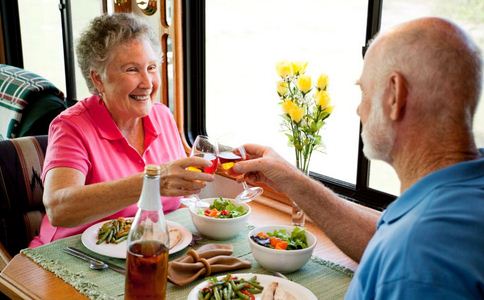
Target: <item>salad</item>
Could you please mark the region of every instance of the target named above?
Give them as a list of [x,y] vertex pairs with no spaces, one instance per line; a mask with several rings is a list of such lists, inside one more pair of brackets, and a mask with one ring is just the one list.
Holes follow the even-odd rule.
[[293,231],[289,234],[285,229],[275,230],[272,232],[260,232],[250,238],[254,241],[254,242],[262,246],[273,249],[282,250],[295,250],[307,248],[308,246],[305,230],[299,227],[295,227]]
[[247,209],[241,205],[237,205],[228,200],[227,200],[220,197],[214,200],[210,207],[206,209],[200,209],[198,212],[199,215],[210,217],[223,219],[232,218],[236,218],[244,215],[247,213]]

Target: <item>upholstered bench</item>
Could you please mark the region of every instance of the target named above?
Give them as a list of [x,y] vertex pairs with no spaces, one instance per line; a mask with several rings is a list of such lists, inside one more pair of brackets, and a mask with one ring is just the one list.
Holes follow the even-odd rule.
[[[42,217],[45,213],[45,209],[42,202],[43,186],[40,177],[47,145],[47,135],[41,136],[32,136],[0,141],[0,244],[8,254],[3,253],[3,257],[13,256],[22,249],[27,247],[32,238],[38,234]],[[0,260],[3,258],[0,252]]]

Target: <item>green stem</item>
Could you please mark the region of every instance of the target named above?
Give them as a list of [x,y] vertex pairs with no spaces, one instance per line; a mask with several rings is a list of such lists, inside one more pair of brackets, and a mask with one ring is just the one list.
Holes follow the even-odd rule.
[[300,163],[300,161],[299,152],[296,146],[295,144],[294,146],[294,141],[299,140],[299,132],[297,126],[298,125],[293,124],[292,120],[290,123],[292,134],[293,132],[293,144],[295,151],[296,161],[296,165],[299,169]]

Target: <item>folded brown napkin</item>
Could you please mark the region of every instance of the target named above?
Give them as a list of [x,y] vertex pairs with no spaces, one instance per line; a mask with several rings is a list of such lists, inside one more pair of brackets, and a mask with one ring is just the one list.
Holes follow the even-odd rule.
[[168,263],[168,280],[176,285],[181,286],[185,285],[200,277],[207,276],[215,273],[247,268],[250,268],[251,264],[250,262],[231,256],[233,249],[232,245],[228,244],[209,244],[201,246],[198,250],[189,249],[186,255]]

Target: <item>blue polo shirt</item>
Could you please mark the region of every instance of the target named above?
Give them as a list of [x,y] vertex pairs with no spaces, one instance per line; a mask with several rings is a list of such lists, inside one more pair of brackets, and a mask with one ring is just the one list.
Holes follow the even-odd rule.
[[382,215],[378,223],[376,232],[367,247],[346,295],[347,299],[484,299],[484,157],[479,159],[460,163],[435,172],[421,179],[392,203]]

